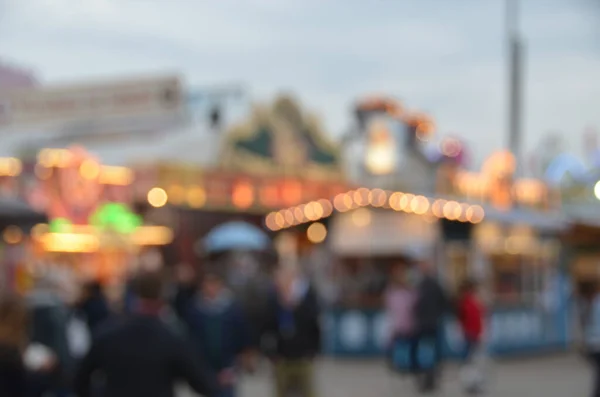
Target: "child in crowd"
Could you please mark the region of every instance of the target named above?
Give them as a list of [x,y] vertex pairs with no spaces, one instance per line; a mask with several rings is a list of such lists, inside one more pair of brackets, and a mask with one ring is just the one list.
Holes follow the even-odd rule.
[[477,363],[476,355],[481,352],[484,327],[484,312],[483,305],[478,296],[477,291],[477,283],[473,280],[468,280],[463,283],[460,289],[457,305],[458,314],[458,318],[464,338],[465,346],[463,361],[465,365],[465,385],[467,393],[472,394],[481,394],[483,386],[483,379],[482,368]]

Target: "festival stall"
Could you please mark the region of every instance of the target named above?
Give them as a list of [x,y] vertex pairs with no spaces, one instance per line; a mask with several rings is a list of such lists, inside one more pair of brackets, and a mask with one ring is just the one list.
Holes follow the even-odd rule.
[[37,265],[63,267],[84,278],[96,278],[109,285],[117,285],[142,251],[149,247],[166,245],[173,239],[170,229],[161,225],[144,225],[141,217],[130,208],[131,198],[130,186],[134,179],[134,173],[127,168],[104,165],[79,146],[66,149],[44,149],[39,154],[28,180],[27,197],[32,206],[48,214],[49,222],[33,226],[32,233]]
[[[419,259],[437,263],[440,276],[451,295],[467,277],[474,278],[480,283],[489,308],[488,330],[489,346],[494,354],[520,353],[567,347],[569,335],[568,330],[569,315],[567,306],[568,278],[561,264],[563,252],[560,237],[568,223],[559,210],[558,200],[543,181],[514,178],[515,163],[512,155],[502,152],[493,155],[485,164],[481,173],[471,173],[453,165],[439,168],[445,175],[443,188],[437,197],[389,190],[360,188],[334,197],[329,202],[338,213],[332,225],[339,225],[330,231],[327,243],[333,250],[348,250],[370,262],[398,247],[406,246],[406,253]],[[387,321],[379,303],[371,307],[351,306],[336,307],[327,314],[327,349],[329,353],[340,356],[382,354],[387,338]],[[450,318],[446,328],[446,346],[450,354],[459,354],[462,350],[462,336]],[[269,214],[265,223],[275,230],[286,229],[285,215],[298,212],[301,205]],[[303,207],[315,205],[307,202]]]
[[[309,201],[315,202],[347,190],[337,159],[337,149],[327,141],[315,117],[301,109],[294,100],[282,96],[268,106],[256,107],[246,120],[226,131],[216,150],[219,154],[215,162],[190,161],[190,156],[161,161],[156,164],[142,165],[135,167],[139,179],[134,190],[140,193],[137,200],[147,199],[149,207],[144,215],[149,219],[170,219],[176,234],[177,253],[171,260],[190,264],[197,263],[202,255],[195,248],[198,242],[212,229],[219,224],[231,221],[242,221],[264,228],[264,217],[268,212]],[[315,219],[331,213],[332,207],[315,208],[316,213],[306,212],[307,216]],[[294,222],[294,216],[287,213],[283,222]]]

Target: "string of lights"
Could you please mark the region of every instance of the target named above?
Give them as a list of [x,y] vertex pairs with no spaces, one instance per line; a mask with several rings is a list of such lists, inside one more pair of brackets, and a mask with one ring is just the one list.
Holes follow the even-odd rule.
[[476,205],[438,198],[431,198],[421,195],[417,195],[410,193],[385,191],[381,189],[369,189],[364,187],[336,195],[333,199],[323,199],[302,204],[269,213],[265,219],[266,227],[273,231],[277,231],[327,218],[335,211],[342,213],[366,207],[380,208],[394,211],[426,216],[433,219],[445,219],[453,221],[466,222],[476,224],[481,222],[485,216],[485,211],[480,205]]

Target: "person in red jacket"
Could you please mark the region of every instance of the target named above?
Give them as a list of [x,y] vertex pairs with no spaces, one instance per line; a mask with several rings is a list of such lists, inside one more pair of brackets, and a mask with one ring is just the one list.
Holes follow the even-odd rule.
[[467,280],[461,287],[458,302],[458,319],[462,330],[466,345],[464,359],[467,363],[470,360],[473,354],[480,346],[484,329],[484,312],[483,305],[477,294],[477,283],[472,280]]

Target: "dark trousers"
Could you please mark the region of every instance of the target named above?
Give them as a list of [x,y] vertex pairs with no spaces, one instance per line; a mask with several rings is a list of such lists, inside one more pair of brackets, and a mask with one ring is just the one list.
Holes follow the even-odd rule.
[[590,359],[591,357],[591,362],[593,366],[594,380],[592,397],[600,397],[600,353],[592,353]]
[[[441,329],[434,329],[424,330],[418,333],[415,339],[412,355],[413,355],[412,361],[416,364],[415,368],[417,379],[417,384],[420,391],[425,392],[434,391],[437,387],[437,380],[441,372],[442,350],[442,346]],[[420,357],[420,352],[425,344],[430,345],[433,350],[433,359],[430,365],[424,366]]]

